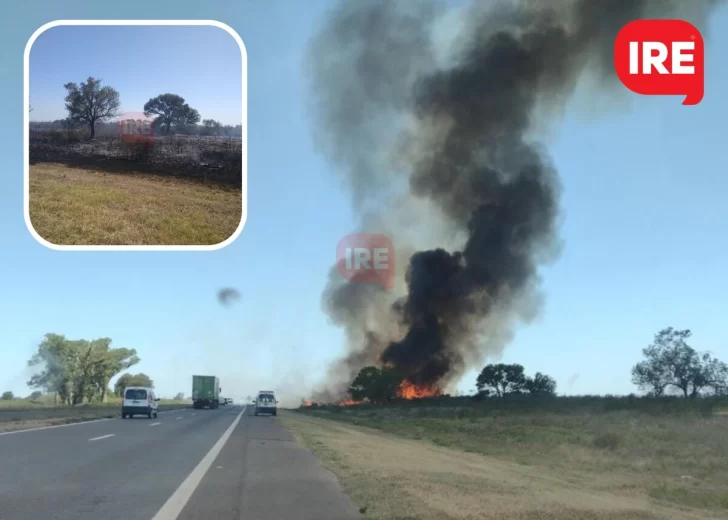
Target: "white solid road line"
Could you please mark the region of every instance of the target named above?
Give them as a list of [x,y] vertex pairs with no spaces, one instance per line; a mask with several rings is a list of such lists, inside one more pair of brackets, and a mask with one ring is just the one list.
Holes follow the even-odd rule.
[[115,436],[117,434],[109,434],[105,435],[88,439],[90,441],[94,441],[103,439]]
[[194,492],[199,485],[204,476],[221,451],[244,414],[247,407],[243,407],[243,409],[237,416],[233,422],[211,449],[156,514],[152,520],[176,520]]

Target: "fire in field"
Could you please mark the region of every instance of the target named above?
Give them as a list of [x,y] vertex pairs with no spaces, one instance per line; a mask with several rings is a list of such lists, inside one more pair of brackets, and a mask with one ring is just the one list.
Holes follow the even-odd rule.
[[333,266],[322,304],[331,321],[345,331],[346,353],[331,366],[324,384],[312,396],[313,402],[341,402],[349,397],[348,386],[362,368],[372,366],[395,369],[403,378],[397,394],[403,398],[434,396],[454,386],[469,368],[480,368],[487,357],[500,354],[513,337],[516,325],[532,321],[541,309],[540,268],[557,258],[562,245],[559,236],[561,187],[557,170],[540,138],[558,122],[571,95],[582,80],[616,98],[623,90],[614,73],[612,58],[614,39],[620,28],[633,19],[689,14],[694,19],[706,15],[714,3],[647,0],[600,0],[476,2],[455,12],[429,2],[339,2],[312,43],[306,68],[312,94],[315,140],[350,190],[361,233],[382,233],[393,240],[398,270],[393,290],[342,278]]
[[539,139],[561,118],[565,105],[582,79],[617,96],[620,91],[611,60],[615,35],[628,21],[688,9],[707,12],[711,2],[696,2],[690,8],[678,1],[604,0],[478,2],[455,14],[428,2],[375,1],[338,3],[311,45],[308,63],[317,144],[350,189],[361,232],[385,234],[392,239],[400,272],[394,289],[387,291],[376,285],[344,280],[333,267],[323,295],[323,310],[345,333],[347,352],[331,366],[326,383],[311,396],[314,402],[347,402],[349,385],[363,367],[372,366],[395,369],[403,379],[396,394],[401,398],[433,397],[453,387],[468,368],[479,368],[487,357],[500,354],[513,337],[518,324],[532,321],[541,309],[540,268],[557,257],[561,247],[559,234],[561,184],[549,153]]

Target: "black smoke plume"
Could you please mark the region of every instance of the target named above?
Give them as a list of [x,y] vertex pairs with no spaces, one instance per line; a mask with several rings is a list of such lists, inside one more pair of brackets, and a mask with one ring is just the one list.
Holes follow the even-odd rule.
[[[512,336],[516,322],[532,320],[539,308],[539,267],[559,253],[559,176],[537,137],[556,121],[580,79],[587,77],[609,92],[619,92],[612,63],[613,40],[621,27],[633,19],[683,17],[701,26],[714,2],[607,0],[476,2],[456,15],[441,6],[421,1],[360,0],[339,2],[312,43],[309,64],[317,145],[331,159],[351,191],[363,232],[388,232],[406,270],[403,284],[390,294],[373,285],[346,283],[334,270],[323,296],[324,308],[335,324],[343,326],[347,334],[348,354],[332,367],[328,385],[317,398],[340,398],[346,384],[364,364],[394,365],[414,384],[441,387],[454,383],[464,371],[503,349]],[[436,247],[415,251],[422,241]]]

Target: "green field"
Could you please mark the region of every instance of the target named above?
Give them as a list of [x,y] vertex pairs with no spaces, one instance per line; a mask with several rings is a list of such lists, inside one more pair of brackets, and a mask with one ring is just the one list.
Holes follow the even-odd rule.
[[200,183],[168,176],[143,175],[132,172],[114,173],[50,163],[30,165],[30,219],[34,228],[41,237],[57,245],[215,245],[228,239],[238,227],[242,212],[242,193],[238,190]]

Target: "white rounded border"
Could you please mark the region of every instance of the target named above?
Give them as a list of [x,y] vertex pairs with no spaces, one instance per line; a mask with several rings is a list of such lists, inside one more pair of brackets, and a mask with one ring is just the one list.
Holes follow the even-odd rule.
[[[27,229],[37,242],[50,249],[64,251],[212,251],[222,249],[236,240],[241,233],[247,220],[247,51],[243,41],[236,31],[226,24],[213,20],[58,20],[44,24],[33,33],[25,46],[24,57],[24,181],[24,218]],[[232,235],[222,242],[212,245],[77,245],[60,245],[49,242],[39,235],[31,223],[29,211],[29,143],[30,102],[29,95],[29,61],[31,49],[36,39],[44,32],[53,27],[76,25],[130,25],[151,26],[155,25],[200,26],[214,26],[227,32],[237,43],[241,52],[242,68],[242,144],[241,221]]]

